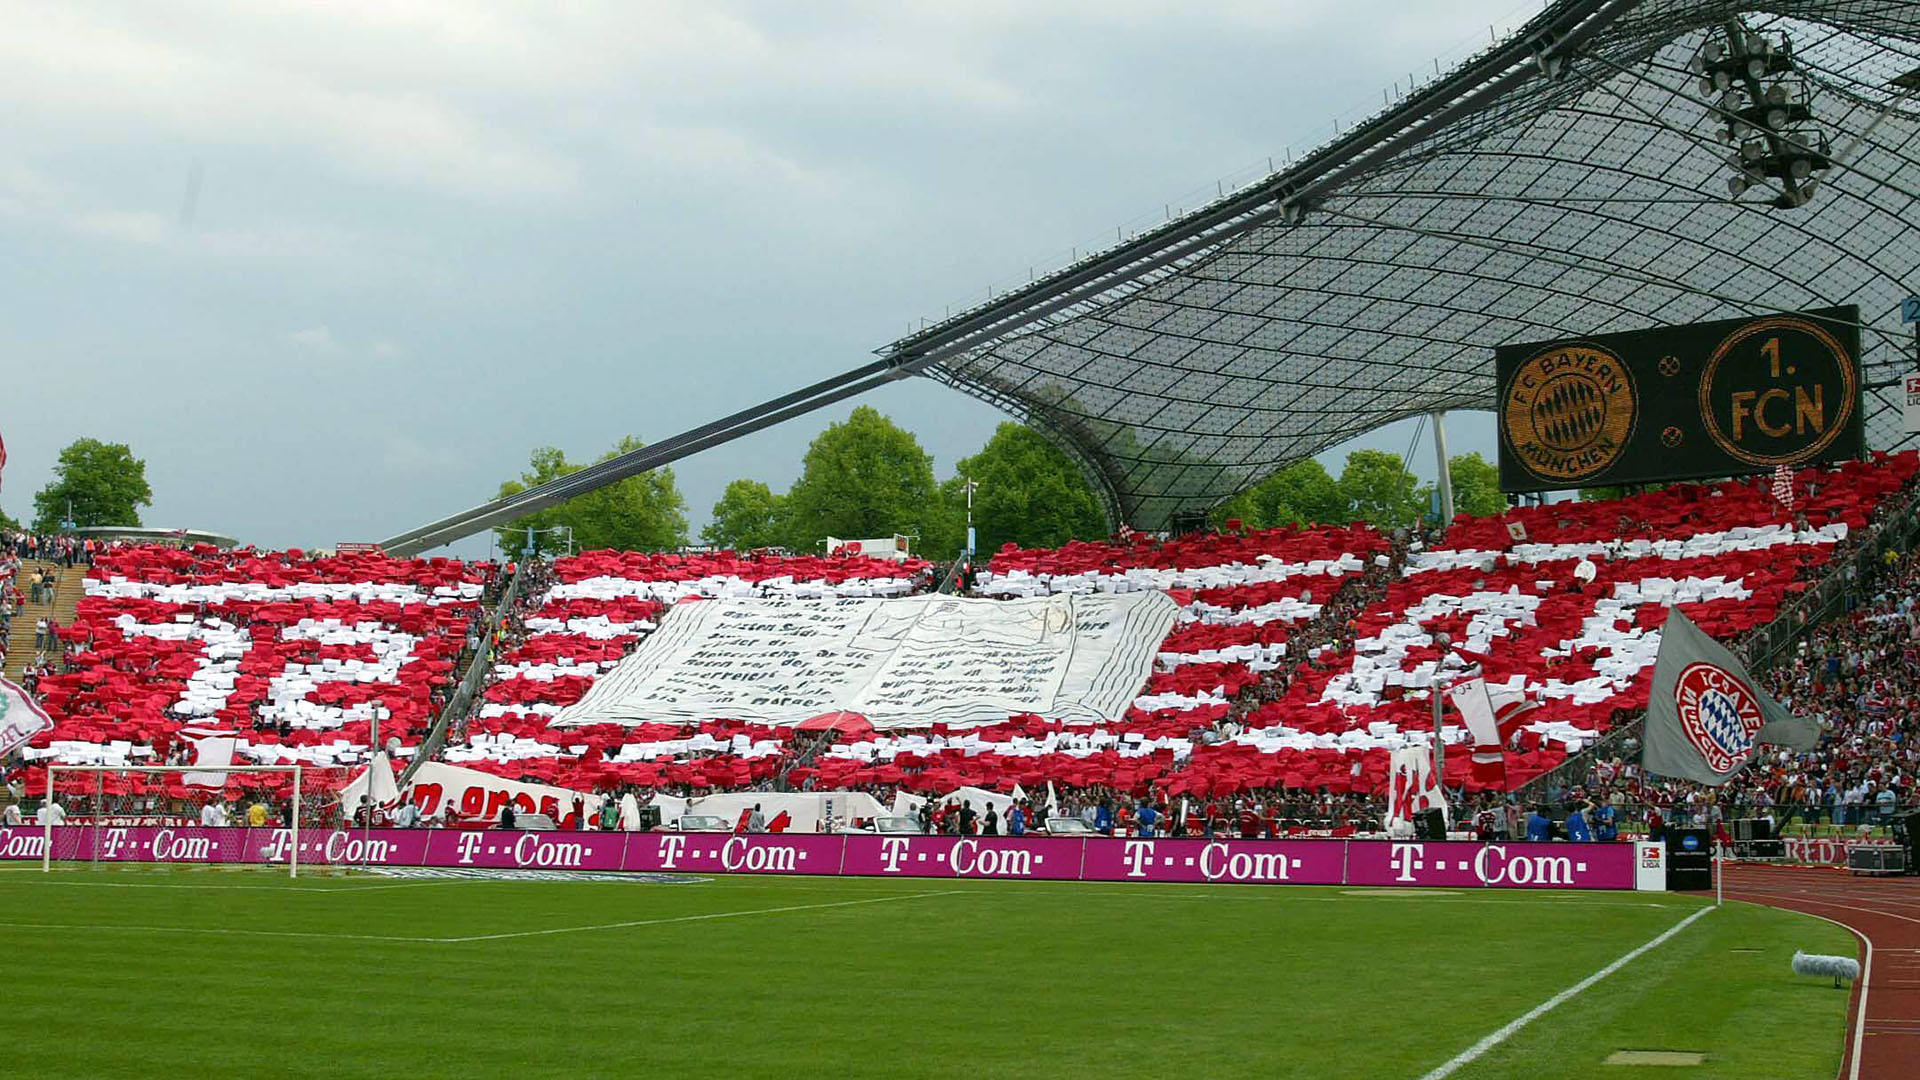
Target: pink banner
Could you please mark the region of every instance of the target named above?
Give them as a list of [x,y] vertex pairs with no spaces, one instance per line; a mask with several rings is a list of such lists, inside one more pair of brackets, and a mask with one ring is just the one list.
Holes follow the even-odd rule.
[[629,834],[626,870],[689,873],[749,873],[839,875],[845,837],[833,834],[762,834],[666,833]]
[[1102,881],[1218,882],[1273,884],[1342,884],[1346,843],[1339,841],[1290,841],[1159,839],[1120,839],[1088,842],[1081,878]]
[[1047,838],[849,835],[847,839],[842,874],[857,875],[954,878],[967,877],[1069,880],[1079,879],[1085,839]]
[[[1634,845],[1306,840],[1291,841],[1097,838],[1093,839],[785,834],[638,833],[359,829],[301,832],[300,861],[306,864],[626,871],[710,874],[732,873],[1147,882],[1602,889],[1634,888]],[[284,863],[294,840],[286,829],[103,825],[54,827],[54,859],[67,861],[238,863]],[[42,827],[0,828],[0,860],[39,860],[45,848]]]
[[469,867],[495,869],[565,869],[611,871],[623,870],[628,834],[619,832],[542,831],[438,831],[431,831],[424,865],[438,867]]
[[1347,845],[1345,884],[1426,887],[1508,887],[1594,889],[1632,889],[1634,885],[1634,848],[1629,843],[1516,843],[1351,841]]

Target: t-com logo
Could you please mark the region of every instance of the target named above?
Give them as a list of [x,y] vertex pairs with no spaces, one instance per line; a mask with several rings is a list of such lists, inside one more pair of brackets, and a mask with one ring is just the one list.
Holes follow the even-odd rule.
[[[1481,884],[1492,886],[1528,886],[1541,887],[1570,886],[1576,884],[1576,874],[1586,872],[1587,864],[1566,855],[1536,853],[1523,850],[1511,850],[1505,845],[1492,844],[1483,846],[1476,852],[1471,862],[1471,872]],[[1387,860],[1395,875],[1394,882],[1411,884],[1444,883],[1429,880],[1430,875],[1422,873],[1431,866],[1435,872],[1446,869],[1446,861],[1425,858],[1426,845],[1395,843]]]
[[[581,869],[586,853],[585,845],[577,842],[545,839],[535,832],[524,832],[509,845],[497,842],[487,844],[486,853],[490,855],[503,848],[511,857],[516,866],[561,869]],[[482,844],[496,838],[491,834],[468,832],[458,838],[458,864],[463,865],[472,864],[482,848]]]
[[[1222,842],[1212,842],[1203,847],[1197,861],[1197,867],[1205,880],[1212,882],[1256,882],[1283,883],[1291,880],[1289,870],[1300,866],[1299,860],[1290,860],[1284,850],[1275,850],[1259,845],[1247,845],[1237,848]],[[1128,840],[1122,858],[1129,878],[1146,878],[1154,862],[1154,842],[1149,840]]]
[[1721,450],[1740,461],[1755,466],[1791,465],[1816,459],[1849,425],[1859,391],[1854,360],[1844,345],[1822,325],[1803,317],[1783,316],[1746,323],[1721,342],[1704,365],[1698,391],[1699,408],[1710,437]]
[[1639,405],[1635,386],[1626,364],[1614,353],[1589,343],[1554,346],[1527,359],[1515,370],[1507,384],[1501,408],[1502,425],[1515,457],[1527,471],[1544,480],[1578,481],[1601,473],[1617,461],[1630,439],[1638,418]]
[[[944,853],[936,853],[936,862],[942,858],[955,876],[1019,878],[1031,877],[1042,858],[1029,850],[1022,848],[984,846],[977,840],[963,839],[956,842]],[[882,838],[880,857],[883,873],[901,873],[903,865],[914,857],[913,843],[903,836]],[[931,847],[939,843],[922,841],[923,845]]]
[[1755,692],[1725,669],[1712,663],[1698,662],[1685,667],[1676,681],[1674,693],[1682,734],[1701,755],[1711,772],[1728,773],[1740,764],[1753,747],[1755,736],[1765,721]]

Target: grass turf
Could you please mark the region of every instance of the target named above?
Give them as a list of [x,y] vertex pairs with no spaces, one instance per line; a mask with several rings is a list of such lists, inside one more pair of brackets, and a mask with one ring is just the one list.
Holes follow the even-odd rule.
[[[435,1076],[1068,1077],[1101,1076],[1417,1077],[1692,913],[1700,900],[1667,895],[1464,892],[738,877],[690,885],[579,882],[397,881],[361,875],[288,879],[255,869],[28,870],[0,870],[8,1072],[44,1077]],[[1455,1075],[1465,1078],[1618,1076],[1601,1061],[1615,1049],[1703,1050],[1708,1062],[1685,1077],[1828,1078],[1838,1067],[1846,993],[1788,972],[1793,949],[1852,954],[1852,937],[1830,923],[1732,903],[1541,1018]]]

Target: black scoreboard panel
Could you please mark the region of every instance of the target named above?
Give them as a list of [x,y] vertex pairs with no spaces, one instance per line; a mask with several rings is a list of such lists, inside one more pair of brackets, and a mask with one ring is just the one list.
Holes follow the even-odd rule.
[[1864,448],[1858,309],[1851,306],[1505,347],[1496,349],[1501,487],[1511,493],[1738,475],[1858,457]]

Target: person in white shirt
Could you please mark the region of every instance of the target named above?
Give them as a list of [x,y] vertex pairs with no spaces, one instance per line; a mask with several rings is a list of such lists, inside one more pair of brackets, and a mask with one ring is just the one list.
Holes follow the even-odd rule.
[[395,823],[398,828],[415,828],[419,826],[421,819],[421,813],[418,805],[410,800],[405,800],[395,814]]
[[36,824],[43,825],[64,825],[67,814],[57,801],[47,800],[36,813]]
[[200,813],[200,822],[203,827],[225,827],[228,823],[228,815],[223,802],[214,801],[204,805]]
[[17,803],[9,803],[4,811],[0,811],[0,825],[9,826],[18,826],[23,824],[23,819]]

